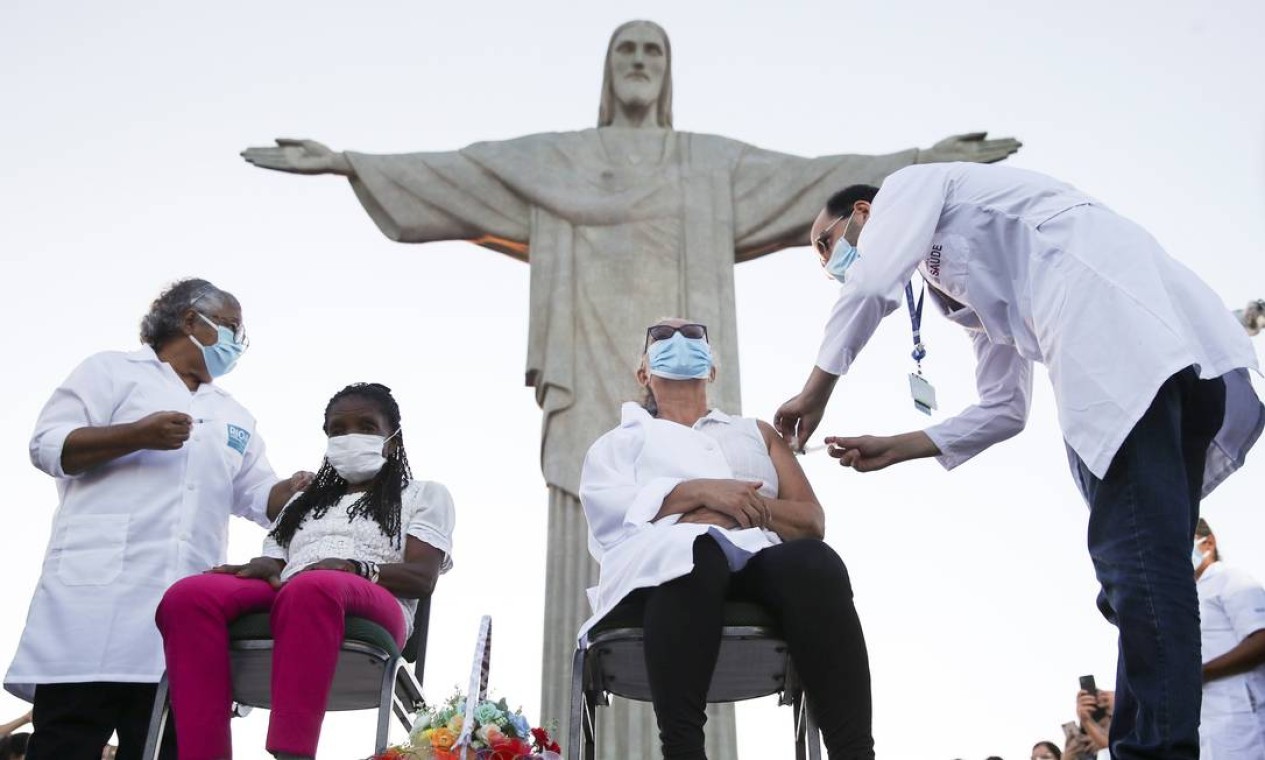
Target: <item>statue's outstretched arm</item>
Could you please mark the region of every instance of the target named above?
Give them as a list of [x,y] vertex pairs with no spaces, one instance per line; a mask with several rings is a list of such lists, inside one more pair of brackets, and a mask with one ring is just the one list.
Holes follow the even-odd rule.
[[239,154],[249,163],[261,168],[300,174],[336,174],[349,177],[354,176],[354,169],[343,153],[335,152],[320,142],[304,139],[276,138],[276,147],[249,147]]
[[1013,138],[987,139],[987,132],[977,132],[951,136],[937,143],[929,149],[919,149],[916,163],[931,163],[960,161],[986,163],[991,163],[1003,160],[1019,150],[1023,146],[1021,142]]

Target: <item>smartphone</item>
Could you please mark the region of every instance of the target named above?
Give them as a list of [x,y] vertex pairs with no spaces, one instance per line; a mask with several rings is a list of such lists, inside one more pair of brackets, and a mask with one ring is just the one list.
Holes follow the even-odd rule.
[[1077,722],[1066,722],[1061,725],[1065,736],[1065,742],[1069,742],[1076,736],[1080,734],[1080,728]]
[[[1079,680],[1080,689],[1089,693],[1097,698],[1098,692],[1093,674],[1081,676]],[[1096,721],[1099,721],[1106,716],[1106,709],[1098,705],[1090,716]]]

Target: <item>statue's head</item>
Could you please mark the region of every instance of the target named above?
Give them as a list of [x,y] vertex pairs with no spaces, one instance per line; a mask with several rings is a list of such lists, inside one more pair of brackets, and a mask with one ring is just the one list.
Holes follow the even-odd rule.
[[670,128],[672,124],[672,87],[670,42],[664,29],[652,21],[636,20],[621,24],[610,37],[605,64],[598,126],[608,126],[613,122],[617,106],[641,108],[655,106],[657,126]]

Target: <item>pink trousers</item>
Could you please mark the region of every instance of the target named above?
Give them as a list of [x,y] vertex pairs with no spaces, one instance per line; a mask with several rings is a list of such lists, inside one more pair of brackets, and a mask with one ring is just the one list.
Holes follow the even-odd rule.
[[226,760],[231,757],[230,715],[232,699],[227,625],[246,613],[270,611],[274,645],[271,690],[273,701],[266,744],[267,751],[314,757],[347,616],[364,617],[384,627],[402,646],[406,629],[402,609],[391,592],[352,573],[315,569],[294,575],[278,592],[263,580],[239,578],[230,574],[207,573],[182,579],[169,589],[157,609],[156,620],[163,639],[180,760]]

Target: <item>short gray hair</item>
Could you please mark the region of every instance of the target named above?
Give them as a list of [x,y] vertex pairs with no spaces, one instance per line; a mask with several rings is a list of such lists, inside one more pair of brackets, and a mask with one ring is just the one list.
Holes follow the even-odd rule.
[[140,340],[156,351],[169,340],[181,334],[181,321],[184,313],[196,303],[214,309],[237,303],[237,299],[229,292],[219,289],[207,280],[196,278],[189,278],[173,282],[153,301],[147,314],[140,321]]

